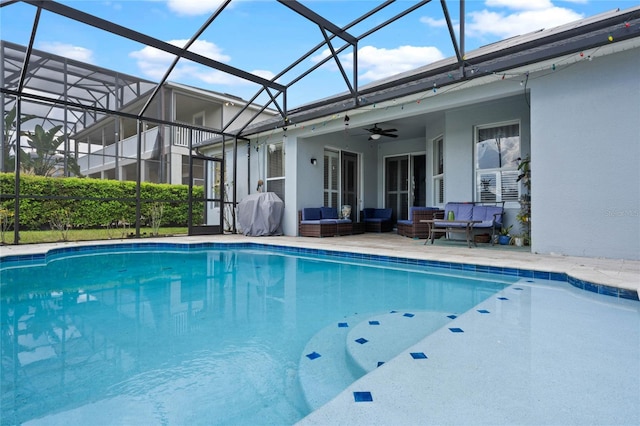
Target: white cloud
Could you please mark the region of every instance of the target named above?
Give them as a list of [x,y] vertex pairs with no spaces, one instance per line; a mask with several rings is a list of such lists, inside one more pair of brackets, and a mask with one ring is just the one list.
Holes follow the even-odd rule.
[[525,0],[487,0],[484,5],[493,7],[503,6],[516,11],[509,13],[498,11],[493,11],[486,9],[469,13],[470,19],[466,26],[468,36],[495,36],[501,38],[506,38],[527,33],[541,29],[554,27],[584,18],[584,16],[570,9],[555,6],[548,0],[529,1]]
[[79,46],[58,42],[41,42],[37,44],[39,49],[64,57],[92,64],[94,64],[93,51]]
[[[162,77],[176,56],[153,47],[147,46],[138,51],[131,52],[129,56],[137,60],[138,66],[144,74],[153,78],[158,79]],[[202,40],[196,40],[188,50],[219,62],[229,62],[231,58],[227,55],[223,54],[221,49],[213,43]],[[170,78],[175,79],[196,72],[197,65],[183,59],[178,64],[172,73]],[[172,40],[167,43],[180,47],[184,47],[189,40]]]
[[213,13],[218,8],[223,1],[221,0],[167,0],[167,5],[170,10],[180,15],[193,16]]
[[122,9],[122,5],[123,4],[110,1],[106,1],[102,4],[107,7],[110,7],[117,11],[121,11]]
[[553,8],[553,3],[549,0],[485,0],[485,6],[492,8],[503,7],[508,8],[514,10],[543,10]]
[[[378,48],[371,46],[363,46],[358,51],[358,69],[360,73],[359,78],[364,81],[372,81],[381,79],[396,74],[414,69],[444,58],[444,55],[436,47],[402,46],[392,49]],[[340,57],[342,65],[346,69],[352,69],[353,54],[349,53]],[[315,63],[318,62],[330,54],[328,49],[310,59]],[[331,67],[335,70],[335,64]],[[333,64],[332,61],[327,64]]]
[[[181,59],[170,75],[168,80],[177,81],[184,79],[197,80],[207,84],[230,85],[240,85],[250,83],[245,80],[224,72],[206,67],[191,61]],[[151,47],[147,46],[138,51],[131,52],[129,56],[137,60],[138,67],[144,75],[154,79],[162,78],[175,57],[170,53]],[[221,49],[213,43],[202,40],[198,40],[188,49],[193,52],[222,63],[227,63],[231,61],[231,57],[223,53]],[[268,79],[274,78],[275,74],[266,70],[256,70],[249,73]],[[183,47],[188,40],[172,40],[167,42],[178,47]]]
[[426,24],[431,27],[440,28],[447,27],[447,24],[445,19],[435,19],[427,16],[423,16],[418,20],[422,23]]

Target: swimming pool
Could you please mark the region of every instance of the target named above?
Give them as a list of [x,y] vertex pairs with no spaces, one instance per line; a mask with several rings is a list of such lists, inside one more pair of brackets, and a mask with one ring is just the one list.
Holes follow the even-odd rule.
[[[57,250],[30,259],[2,257],[2,325],[3,331],[2,422],[8,424],[24,421],[31,424],[85,424],[103,420],[110,423],[207,424],[293,424],[308,412],[309,389],[300,385],[302,372],[313,377],[302,365],[327,361],[326,348],[314,349],[330,330],[344,331],[340,324],[347,323],[351,331],[382,326],[394,315],[403,320],[431,314],[444,324],[452,320],[467,333],[453,333],[449,327],[441,327],[433,334],[437,339],[443,333],[473,336],[466,324],[469,315],[518,322],[524,305],[518,302],[515,314],[508,310],[517,297],[508,294],[511,302],[490,296],[510,291],[530,303],[536,293],[534,287],[551,278],[568,278],[547,273],[367,255],[244,244],[209,244],[144,244],[104,247],[86,247]],[[396,360],[368,375],[364,380],[396,365]],[[429,364],[436,365],[435,349],[429,347]],[[23,280],[32,285],[25,291],[15,284]],[[487,314],[469,308],[482,306],[487,305]],[[439,373],[460,368],[456,365],[438,369]],[[45,273],[36,271],[45,263],[51,268]],[[371,343],[349,343],[362,349]],[[556,293],[552,303],[563,305]],[[448,353],[445,359],[456,360],[456,354]],[[30,266],[18,275],[16,267]],[[449,342],[441,349],[457,347]],[[509,360],[499,360],[503,369]],[[637,348],[626,355],[637,356]]]
[[[309,396],[313,389],[302,389],[298,375],[300,359],[306,359],[305,346],[320,332],[335,323],[337,333],[344,324],[352,328],[374,316],[395,311],[400,315],[424,317],[434,330],[513,282],[514,278],[474,272],[440,270],[410,263],[392,263],[387,259],[362,259],[338,258],[327,253],[261,249],[137,244],[124,247],[86,247],[76,250],[60,250],[26,260],[16,258],[2,263],[2,327],[3,331],[2,424],[35,422],[76,424],[85,422],[134,423],[144,422],[176,424],[293,424],[310,411],[308,401],[328,396]],[[335,396],[345,383],[329,384]],[[364,372],[349,370],[355,379]]]

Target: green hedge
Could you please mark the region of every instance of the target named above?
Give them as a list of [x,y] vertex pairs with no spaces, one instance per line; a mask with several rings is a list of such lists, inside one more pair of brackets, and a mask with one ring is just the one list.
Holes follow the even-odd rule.
[[[104,226],[115,221],[123,220],[132,224],[135,223],[136,207],[136,183],[132,182],[81,178],[55,178],[26,175],[21,175],[20,180],[20,207],[20,228],[27,230],[50,229],[50,220],[64,212],[68,215],[73,226],[90,228]],[[141,213],[146,224],[153,202],[161,202],[163,205],[162,226],[188,226],[188,185],[141,183]],[[14,208],[14,183],[15,177],[13,173],[0,173],[0,191],[2,195],[2,208],[12,212]],[[202,220],[203,202],[194,204],[193,213],[200,215],[192,221],[199,224]],[[195,199],[203,199],[203,187],[193,187],[193,195]],[[43,199],[43,197],[70,197],[70,199]]]

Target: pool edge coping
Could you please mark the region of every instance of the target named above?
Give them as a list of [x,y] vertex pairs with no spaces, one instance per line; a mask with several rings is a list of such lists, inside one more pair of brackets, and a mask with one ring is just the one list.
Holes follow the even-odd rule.
[[438,268],[446,270],[485,273],[523,278],[530,278],[566,282],[574,287],[590,292],[629,300],[640,301],[640,289],[636,290],[598,283],[578,278],[566,272],[556,272],[530,269],[495,266],[449,261],[421,259],[397,255],[388,255],[364,253],[358,253],[351,251],[291,246],[285,245],[254,242],[215,242],[124,242],[96,244],[85,244],[73,246],[46,248],[43,252],[30,254],[9,254],[0,256],[0,270],[7,262],[36,261],[40,260],[47,262],[48,258],[70,253],[93,252],[127,248],[165,248],[180,249],[188,251],[194,250],[227,248],[231,246],[235,248],[266,249],[278,252],[286,252],[292,254],[312,254],[330,257],[366,261],[376,261],[395,264],[403,264],[424,267]]

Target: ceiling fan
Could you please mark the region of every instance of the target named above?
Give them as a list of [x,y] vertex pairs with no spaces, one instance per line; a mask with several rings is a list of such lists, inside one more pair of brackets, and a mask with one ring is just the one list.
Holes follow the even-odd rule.
[[397,129],[393,128],[394,129],[383,129],[378,127],[377,123],[371,128],[365,128],[364,130],[369,131],[370,135],[368,140],[376,140],[383,136],[395,138],[399,136],[393,132],[397,132]]

